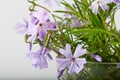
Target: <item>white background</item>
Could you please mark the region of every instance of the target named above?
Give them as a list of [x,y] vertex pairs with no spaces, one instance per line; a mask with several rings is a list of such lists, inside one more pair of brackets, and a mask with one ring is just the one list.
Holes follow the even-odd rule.
[[26,18],[29,14],[28,8],[29,4],[28,4],[27,0],[0,0],[0,80],[7,79],[26,79],[31,80],[29,79],[34,80],[38,79],[41,80],[48,79],[55,80],[57,75],[56,63],[54,61],[50,61],[49,64],[49,68],[47,69],[42,69],[42,70],[34,68],[31,64],[31,61],[26,57],[27,53],[27,46],[24,42],[24,36],[18,34],[16,29],[14,28],[18,22],[22,23],[23,18]]
[[[46,79],[49,80],[56,80],[57,72],[57,70],[55,60],[49,62],[49,67],[48,69],[44,69],[42,70],[34,68],[31,64],[31,61],[26,57],[27,53],[27,46],[24,42],[23,35],[21,35],[17,34],[17,30],[14,29],[16,23],[21,22],[22,22],[22,19],[27,17],[29,13],[28,8],[29,4],[28,4],[27,0],[1,0],[0,3],[0,80],[6,79],[10,80],[11,79],[20,79],[37,80],[37,79],[42,80]],[[116,18],[117,24],[119,27],[120,19],[120,11],[117,11]],[[57,7],[55,6],[54,6],[55,8]],[[55,57],[54,54],[53,56]]]

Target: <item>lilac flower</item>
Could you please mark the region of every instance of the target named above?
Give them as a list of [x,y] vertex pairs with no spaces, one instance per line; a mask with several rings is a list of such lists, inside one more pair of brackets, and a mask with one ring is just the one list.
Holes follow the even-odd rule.
[[103,11],[108,10],[109,10],[109,6],[107,4],[111,3],[113,1],[111,0],[97,0],[93,1],[90,7],[91,10],[92,8],[92,12],[95,14],[99,13],[98,12],[99,6]]
[[57,25],[55,22],[51,22],[49,18],[50,16],[50,14],[46,11],[43,11],[39,12],[34,12],[29,16],[31,16],[31,20],[29,26],[27,34],[31,36],[28,38],[28,42],[34,42],[34,40],[38,37],[40,41],[43,41],[47,33],[47,30],[58,30]]
[[74,55],[72,55],[71,47],[70,44],[66,44],[66,50],[62,49],[59,50],[60,53],[66,57],[67,58],[57,58],[57,60],[56,60],[58,64],[59,69],[60,71],[63,70],[68,67],[70,68],[68,71],[69,74],[72,74],[73,72],[78,73],[84,68],[84,64],[86,63],[86,59],[84,58],[79,58],[79,56],[81,56],[85,54],[86,52],[86,50],[81,48],[83,47],[80,45],[78,45],[74,53]]
[[[77,27],[81,27],[85,24],[83,22],[74,15],[72,14],[67,14],[67,12],[64,16],[63,26],[64,25],[68,24],[67,23],[67,20],[65,19],[70,19],[71,21],[70,27],[73,28]],[[67,8],[66,9],[67,11],[71,11]]]
[[102,62],[102,58],[98,55],[92,54],[90,55],[93,59],[94,57],[97,61]]
[[37,69],[37,67],[41,69],[43,68],[47,68],[48,66],[47,59],[46,58],[52,59],[49,53],[50,51],[50,50],[44,47],[40,47],[40,48],[41,49],[36,52],[31,52],[27,54],[29,55],[27,55],[29,59],[33,60],[32,61],[32,65],[36,67]]
[[26,33],[28,29],[29,22],[25,19],[23,19],[24,23],[24,24],[19,23],[16,25],[16,29],[19,29],[18,33],[25,34],[26,34]]

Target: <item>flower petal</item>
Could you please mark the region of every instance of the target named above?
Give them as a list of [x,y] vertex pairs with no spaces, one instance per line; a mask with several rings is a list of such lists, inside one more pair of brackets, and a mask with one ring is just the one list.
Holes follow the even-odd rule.
[[77,71],[78,72],[77,68],[78,70],[78,68],[76,64],[75,63],[71,63],[70,68],[68,71],[69,74],[71,74]]
[[81,20],[80,22],[80,20],[76,18],[77,19],[72,19],[71,23],[70,27],[71,25],[71,28],[78,27],[80,27],[84,25],[82,22]]
[[27,57],[30,59],[32,59],[36,57],[34,52],[31,52],[27,54]]
[[35,25],[37,25],[39,22],[39,20],[35,17],[32,15],[30,15],[30,20],[31,18],[30,22]]
[[71,45],[70,44],[66,44],[66,49],[65,53],[67,58],[71,58],[72,56]]
[[74,72],[78,74],[84,67],[84,65],[79,66],[75,63],[72,63],[69,70],[68,71],[69,74],[75,73]]
[[49,67],[48,66],[48,65],[47,61],[45,57],[40,55],[37,59],[37,63],[34,65],[36,66],[40,68],[40,69],[45,68]]
[[58,30],[57,24],[54,22],[46,22],[45,27],[47,30]]
[[71,45],[67,43],[66,46],[66,51],[69,53],[73,52],[71,50]]
[[22,19],[24,20],[24,24],[19,23],[15,25],[17,26],[14,28],[19,29],[18,32],[18,33],[22,34],[26,34],[26,33],[28,29],[28,24],[29,24],[27,20],[26,19]]
[[61,48],[60,47],[59,51],[62,55],[67,56],[65,54],[65,50]]
[[40,23],[44,23],[49,19],[49,15],[47,11],[43,10],[39,12],[35,11],[37,12],[34,11],[34,13],[33,11],[31,15],[38,19]]
[[27,41],[30,42],[34,43],[34,42],[36,38],[37,34],[33,34],[35,35],[31,35],[28,39]]
[[75,72],[75,66],[76,68],[75,63],[71,63],[70,68],[68,71],[69,74],[73,74],[71,73]]
[[71,61],[70,59],[65,59],[57,58],[56,61],[58,64],[59,70],[63,70],[68,66],[70,66],[68,65],[72,62]]
[[109,10],[109,6],[105,4],[100,4],[100,8],[101,7],[103,11],[108,10]]
[[98,12],[98,7],[100,6],[96,5],[94,7],[93,5],[92,12],[95,14],[99,13]]
[[77,58],[76,61],[77,65],[81,66],[82,64],[86,64],[86,59],[84,58]]
[[32,43],[29,43],[28,46],[28,50],[31,51],[32,49]]
[[32,59],[32,65],[37,68],[38,66],[37,62],[38,64],[38,59],[36,58],[34,59]]
[[74,56],[74,57],[78,57],[83,55],[87,52],[86,49],[82,49],[82,45],[78,44],[78,45],[75,51]]
[[47,33],[48,32],[44,29],[42,27],[39,31],[39,40],[42,41],[43,41]]
[[59,52],[67,58],[71,58],[72,56],[71,52],[70,54],[68,50],[68,53],[67,51],[63,49],[59,49]]
[[59,49],[59,52],[67,58],[72,58],[72,53],[70,44],[66,44],[66,50],[63,49]]
[[102,58],[98,55],[92,54],[90,55],[93,59],[94,57],[97,61],[102,62]]
[[62,75],[64,71],[65,70],[62,70],[58,72],[58,74],[57,78],[59,79]]
[[120,0],[113,0],[114,3],[119,4],[120,4]]

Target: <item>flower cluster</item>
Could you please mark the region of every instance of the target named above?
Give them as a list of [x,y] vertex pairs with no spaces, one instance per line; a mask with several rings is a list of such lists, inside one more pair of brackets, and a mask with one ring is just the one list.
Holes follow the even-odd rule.
[[[74,3],[72,5],[67,2],[68,1],[62,0],[55,0],[56,3],[65,6],[65,10],[57,10],[53,12],[58,13],[64,13],[63,17],[58,16],[53,13],[47,8],[43,6],[38,4],[36,0],[28,0],[31,4],[30,8],[28,9],[32,12],[30,12],[29,19],[24,19],[24,24],[17,24],[17,28],[19,33],[21,33],[25,35],[25,42],[30,45],[29,46],[28,56],[32,61],[32,65],[40,69],[49,67],[48,66],[47,59],[52,60],[51,52],[49,51],[53,51],[57,54],[56,59],[56,61],[58,65],[58,79],[62,75],[65,69],[68,69],[68,73],[71,74],[76,73],[76,74],[83,70],[86,63],[89,62],[119,62],[120,60],[120,33],[116,28],[115,22],[114,19],[114,15],[117,9],[119,8],[120,0],[73,0]],[[38,51],[34,52],[32,50],[32,46],[33,48],[34,44],[39,44],[40,47]],[[52,5],[51,0],[45,0],[44,4],[48,3],[51,7]],[[39,10],[35,8],[37,7],[41,8],[44,10]]]

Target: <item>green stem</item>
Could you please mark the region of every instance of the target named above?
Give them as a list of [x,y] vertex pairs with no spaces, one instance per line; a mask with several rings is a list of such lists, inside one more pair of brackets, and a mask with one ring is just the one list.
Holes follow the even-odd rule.
[[44,9],[50,13],[51,13],[51,11],[45,7],[40,5],[36,3],[35,4],[35,0],[28,0],[28,2],[32,4],[33,8],[36,6],[40,7]]
[[44,9],[50,13],[51,13],[51,11],[45,7],[38,4],[35,4],[35,5]]
[[57,55],[60,54],[56,49],[51,46],[48,45],[50,44],[48,44],[50,40],[51,35],[49,35],[49,38],[48,36],[45,42],[45,46],[42,42],[39,41],[39,45],[44,46],[49,49],[55,52]]

